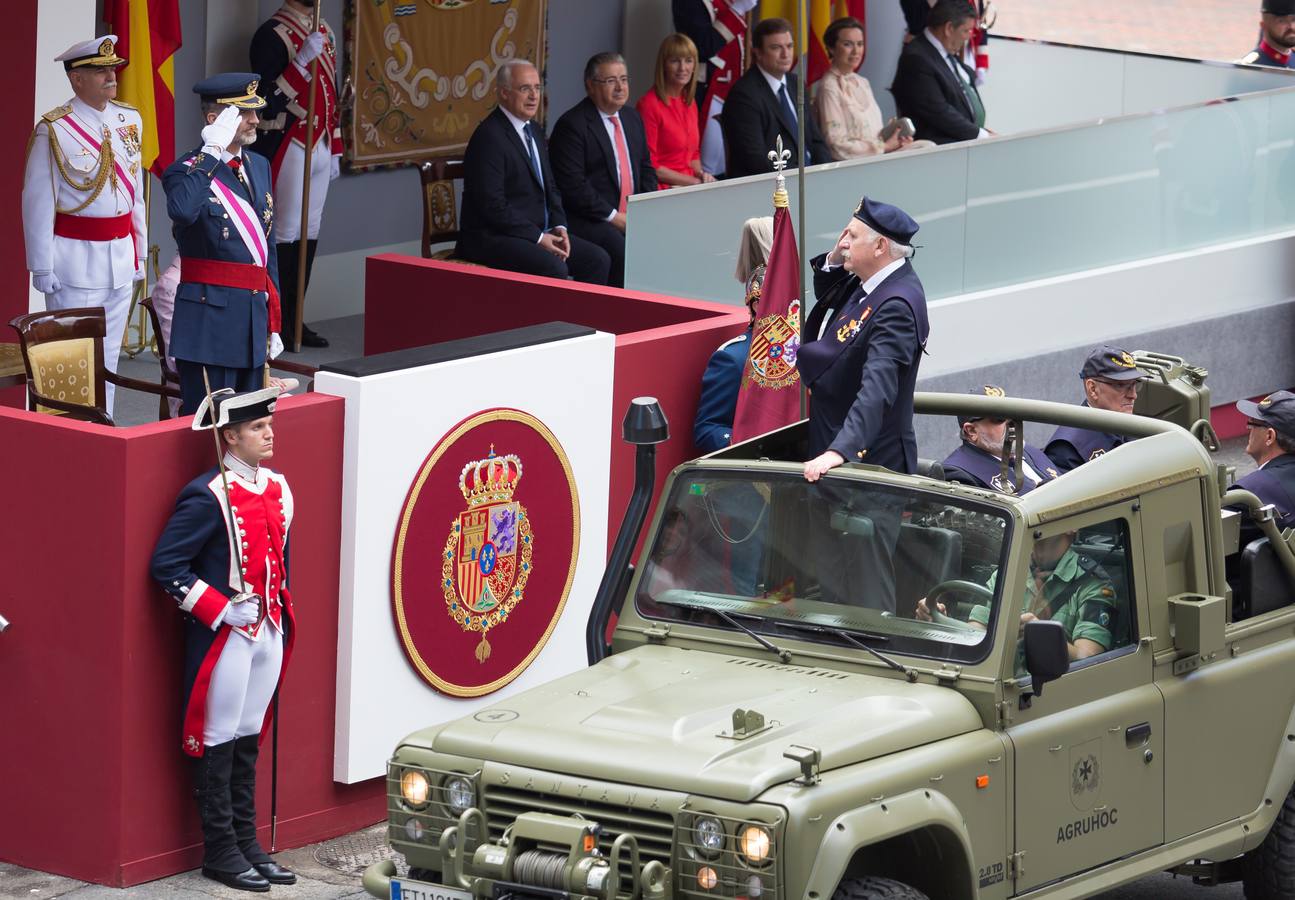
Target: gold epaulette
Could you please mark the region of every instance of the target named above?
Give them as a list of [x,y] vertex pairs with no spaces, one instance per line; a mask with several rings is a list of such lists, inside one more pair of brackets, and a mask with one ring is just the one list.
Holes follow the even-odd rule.
[[136,107],[126,102],[115,99],[110,99],[109,102],[117,106],[134,111],[138,111]]
[[56,108],[42,115],[43,120],[51,123],[65,116],[69,115],[72,111],[72,105],[68,104]]

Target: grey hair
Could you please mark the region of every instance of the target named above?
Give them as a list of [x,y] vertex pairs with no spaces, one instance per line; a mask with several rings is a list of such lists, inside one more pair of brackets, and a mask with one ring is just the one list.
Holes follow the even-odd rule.
[[224,105],[215,102],[203,101],[200,105],[201,113],[204,119],[208,114],[213,113],[218,115],[224,110]]
[[511,58],[500,64],[497,74],[497,87],[502,88],[511,88],[513,81],[513,70],[522,66],[535,68],[533,63],[523,58]]
[[1295,438],[1275,429],[1274,428],[1275,442],[1280,449],[1286,453],[1295,453]]
[[911,245],[901,243],[893,239],[879,233],[866,223],[862,224],[870,236],[869,240],[873,240],[879,237],[887,241],[889,255],[892,261],[896,260],[905,259],[913,257],[915,250]]
[[620,53],[609,51],[605,51],[596,54],[587,61],[584,71],[584,80],[589,81],[593,80],[597,74],[598,68],[604,65],[617,64],[625,65],[625,59]]

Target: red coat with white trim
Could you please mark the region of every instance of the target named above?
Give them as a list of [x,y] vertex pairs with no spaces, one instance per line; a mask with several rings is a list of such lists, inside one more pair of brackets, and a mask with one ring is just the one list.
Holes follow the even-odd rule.
[[[254,149],[271,159],[273,173],[277,177],[283,154],[291,141],[304,146],[306,131],[306,114],[309,103],[309,68],[303,69],[292,61],[310,33],[310,19],[284,7],[258,28],[253,37],[249,53],[252,70],[262,75],[258,91],[268,104],[261,117],[263,123]],[[343,153],[336,81],[337,63],[335,31],[321,18],[320,27],[326,38],[317,68],[314,141],[328,135],[333,156]]]
[[[185,653],[184,676],[185,708],[182,749],[191,756],[203,755],[203,728],[207,694],[213,669],[228,640],[263,639],[268,628],[284,633],[284,655],[278,683],[286,671],[295,634],[295,621],[288,587],[288,531],[293,515],[293,496],[283,476],[261,466],[253,480],[229,468],[230,503],[224,503],[220,470],[212,469],[190,482],[180,493],[174,511],[155,548],[150,573],[185,614]],[[228,600],[241,591],[240,574],[247,590],[264,598],[261,622],[237,630],[222,623]],[[235,547],[229,518],[232,512],[240,546]],[[271,720],[272,708],[266,714],[262,737]]]

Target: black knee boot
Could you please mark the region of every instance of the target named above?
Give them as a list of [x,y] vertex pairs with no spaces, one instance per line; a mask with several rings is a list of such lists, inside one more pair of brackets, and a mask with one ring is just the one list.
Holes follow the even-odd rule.
[[295,874],[276,863],[258,842],[255,805],[256,783],[256,765],[259,749],[259,734],[237,738],[234,742],[233,762],[230,786],[233,828],[238,848],[250,864],[271,884],[292,884],[296,882]]
[[231,803],[231,776],[234,754],[234,741],[205,747],[204,755],[194,760],[194,793],[202,828],[204,844],[203,876],[237,889],[262,892],[269,890],[269,882],[254,869],[239,849],[233,827],[233,815]]
[[276,244],[281,312],[281,326],[280,335],[286,348],[291,349],[295,330],[297,315],[296,310],[300,241]]

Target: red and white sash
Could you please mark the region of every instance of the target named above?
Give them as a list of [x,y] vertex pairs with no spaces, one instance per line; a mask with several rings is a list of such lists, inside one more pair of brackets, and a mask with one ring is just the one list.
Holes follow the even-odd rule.
[[213,177],[211,184],[214,197],[225,209],[255,263],[263,267],[268,265],[268,249],[265,235],[259,224],[259,217],[250,203],[239,196],[229,187]]
[[[69,114],[58,119],[57,123],[63,126],[65,131],[71,135],[73,139],[81,141],[96,155],[101,152],[101,141],[75,121],[73,115]],[[114,162],[118,177],[118,184],[129,204],[134,206],[136,194],[134,179],[126,171],[114,152]]]

